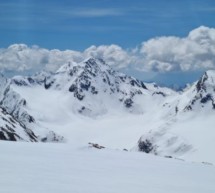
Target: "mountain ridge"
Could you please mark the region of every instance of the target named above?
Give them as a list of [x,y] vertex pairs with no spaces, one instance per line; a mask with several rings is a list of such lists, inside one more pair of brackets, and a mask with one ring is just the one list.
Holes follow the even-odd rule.
[[[191,154],[196,155],[202,152],[201,147],[197,148],[198,144],[183,128],[187,128],[191,133],[195,133],[192,127],[189,130],[190,125],[198,128],[195,136],[200,136],[204,132],[200,128],[205,122],[199,122],[202,118],[204,113],[208,112],[212,116],[214,113],[214,86],[215,75],[214,71],[208,71],[197,81],[182,91],[178,92],[168,88],[160,87],[153,83],[145,83],[137,79],[114,70],[101,59],[90,58],[80,63],[66,63],[54,73],[43,72],[30,77],[23,77],[17,76],[11,79],[11,85],[12,89],[26,100],[27,104],[27,113],[31,115],[41,127],[48,128],[65,137],[67,142],[71,143],[75,146],[83,145],[89,142],[94,141],[113,148],[124,148],[162,155],[178,156],[183,158]],[[150,143],[152,148],[148,147],[151,151],[145,150],[140,148],[141,142],[143,147],[147,147]],[[211,129],[213,120],[211,117],[208,121]],[[177,129],[181,124],[185,124],[181,129]],[[211,130],[211,136],[215,135]],[[195,121],[199,123],[197,127]]]

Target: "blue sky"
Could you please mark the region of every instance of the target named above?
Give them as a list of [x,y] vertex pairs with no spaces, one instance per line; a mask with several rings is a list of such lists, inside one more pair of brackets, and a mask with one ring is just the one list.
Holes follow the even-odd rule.
[[1,38],[0,43],[1,47],[6,47],[11,44],[16,43],[24,43],[30,45],[36,45],[51,49],[55,48],[62,49],[72,49],[81,50],[85,49],[91,45],[110,44],[117,44],[125,48],[134,47],[144,41],[156,36],[171,35],[180,36],[184,36],[193,29],[201,25],[211,27],[215,26],[215,1],[213,0],[132,0],[57,0],[14,0],[10,1],[6,0],[0,0],[0,32]]
[[[200,26],[215,27],[215,0],[133,0],[53,0],[0,0],[0,47],[5,48],[14,43],[23,43],[29,46],[36,45],[43,48],[52,49],[56,48],[62,50],[68,49],[82,51],[93,45],[107,45],[114,44],[118,45],[124,49],[132,49],[144,42],[152,38],[163,36],[169,36],[186,37],[190,31]],[[156,77],[152,71],[147,80],[153,80],[163,83],[176,83],[180,82],[178,77],[183,77],[183,84],[197,79],[204,70],[201,69],[196,71],[180,72],[156,73]],[[129,68],[125,69],[125,71],[142,79],[142,75],[147,77],[145,72],[143,74],[132,69],[128,72]]]

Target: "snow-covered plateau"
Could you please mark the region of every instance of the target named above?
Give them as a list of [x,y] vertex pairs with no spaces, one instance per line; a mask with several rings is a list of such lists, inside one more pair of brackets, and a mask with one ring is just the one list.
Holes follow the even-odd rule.
[[215,132],[214,128],[215,122],[215,71],[211,70],[205,72],[202,77],[179,93],[169,88],[161,87],[153,83],[146,83],[114,70],[101,59],[90,58],[80,63],[66,63],[54,73],[44,72],[44,71],[28,77],[16,76],[10,79],[0,76],[0,140],[19,141],[19,143],[5,142],[0,143],[2,162],[0,167],[1,175],[1,192],[14,192],[18,193],[33,192],[118,192],[146,192],[150,193],[175,192],[215,193],[215,168],[214,170],[215,158],[214,150],[215,144]]
[[0,172],[0,184],[1,188],[0,192],[5,193],[72,193],[70,192],[79,193],[140,193],[144,192],[151,193],[215,193],[215,187],[214,183],[215,179],[215,167],[210,165],[198,163],[185,162],[180,160],[163,158],[158,156],[150,155],[143,153],[114,150],[107,149],[99,150],[92,148],[84,148],[75,149],[71,146],[67,144],[35,143],[28,143],[0,142],[1,161]]

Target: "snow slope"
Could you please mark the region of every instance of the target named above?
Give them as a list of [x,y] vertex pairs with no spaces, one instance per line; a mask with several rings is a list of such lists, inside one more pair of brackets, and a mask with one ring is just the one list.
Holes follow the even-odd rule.
[[[152,127],[156,128],[161,123],[160,116],[151,121],[151,115],[145,114],[133,114],[126,111],[123,111],[117,108],[110,108],[106,114],[94,117],[84,116],[80,114],[73,110],[74,101],[71,97],[70,93],[66,93],[55,90],[47,90],[40,87],[35,87],[31,88],[27,87],[14,87],[15,91],[26,97],[26,100],[29,101],[28,110],[35,118],[39,124],[45,127],[50,128],[66,138],[67,142],[75,146],[83,146],[91,142],[96,142],[111,148],[126,148],[130,149],[136,146],[137,142],[139,138],[145,130],[146,124],[152,128]],[[37,95],[41,97],[33,97]],[[159,121],[153,121],[156,119]]]
[[1,161],[0,170],[1,171],[0,180],[1,192],[8,193],[49,193],[57,193],[61,192],[66,193],[76,192],[100,193],[140,193],[144,192],[151,193],[189,193],[193,192],[198,193],[215,193],[215,188],[214,182],[215,180],[215,167],[210,165],[198,163],[184,162],[179,160],[163,158],[142,153],[132,152],[126,152],[114,150],[104,150],[90,149],[86,147],[79,149],[74,149],[68,144],[20,143],[4,142],[0,142]]

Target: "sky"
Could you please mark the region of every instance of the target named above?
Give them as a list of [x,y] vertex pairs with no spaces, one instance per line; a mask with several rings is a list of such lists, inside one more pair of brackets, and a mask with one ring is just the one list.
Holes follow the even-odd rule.
[[[188,76],[192,76],[190,80],[182,81],[183,84],[197,78],[204,70],[214,68],[214,66],[205,62],[205,67],[201,65],[197,68],[178,67],[181,60],[174,61],[175,64],[170,65],[168,57],[173,55],[161,52],[167,58],[158,61],[158,52],[155,59],[149,61],[153,47],[152,42],[156,45],[162,44],[172,48],[171,45],[177,43],[182,44],[183,38],[187,39],[186,44],[190,44],[190,40],[196,35],[188,36],[193,31],[199,35],[199,37],[204,38],[202,34],[207,32],[210,41],[209,46],[212,46],[214,34],[213,27],[215,27],[215,0],[209,0],[142,0],[60,0],[0,0],[0,70],[11,72],[16,71],[17,67],[13,69],[10,64],[1,59],[2,52],[10,46],[14,44],[24,44],[31,48],[35,46],[49,50],[58,49],[62,51],[67,50],[71,50],[79,52],[85,52],[89,47],[92,51],[92,46],[96,47],[97,51],[93,50],[93,52],[101,52],[102,48],[99,46],[106,46],[109,53],[111,44],[120,48],[115,52],[119,54],[119,49],[124,52],[124,60],[122,59],[123,54],[120,55],[121,59],[116,60],[119,64],[114,65],[117,69],[121,69],[126,72],[139,77],[148,80],[156,80],[164,83],[168,82],[175,83],[177,79],[176,76],[182,74]],[[41,66],[31,67],[23,67],[19,62],[18,72],[34,71],[43,67]],[[209,55],[210,62],[214,61],[214,55],[211,53],[212,47],[210,51],[203,56]],[[146,56],[149,58],[141,60],[147,64],[141,67],[140,58]],[[193,48],[189,53],[196,57],[196,49]],[[129,57],[133,57],[138,55],[138,62],[129,59]],[[194,31],[203,25],[208,29],[202,29],[197,32]],[[162,37],[174,37],[179,39],[167,39],[163,40]],[[121,63],[128,60],[131,62],[123,66]],[[192,62],[198,63],[202,62],[202,56],[200,61],[192,60]],[[191,42],[193,47],[197,47]],[[189,65],[193,66],[196,64],[189,64]],[[164,46],[160,49],[164,50]],[[158,50],[160,47],[154,48]],[[8,68],[4,65],[8,64]],[[103,53],[105,48],[103,47]],[[181,52],[181,50],[176,51]]]

